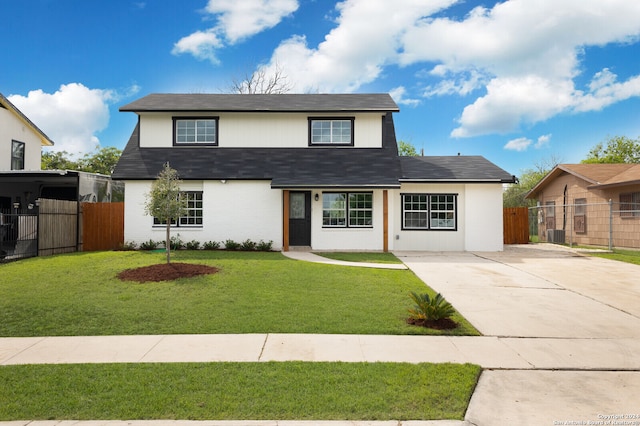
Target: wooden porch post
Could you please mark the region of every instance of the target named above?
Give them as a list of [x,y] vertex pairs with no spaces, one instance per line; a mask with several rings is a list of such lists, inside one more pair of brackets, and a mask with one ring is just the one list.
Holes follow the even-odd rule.
[[290,203],[289,196],[289,190],[284,190],[283,193],[283,251],[289,251],[289,201]]
[[383,251],[388,253],[388,195],[388,190],[383,190]]

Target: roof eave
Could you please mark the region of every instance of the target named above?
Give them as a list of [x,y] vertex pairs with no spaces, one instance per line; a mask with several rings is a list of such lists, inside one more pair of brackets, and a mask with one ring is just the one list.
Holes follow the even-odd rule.
[[414,183],[515,183],[515,179],[512,178],[507,180],[507,179],[496,178],[494,179],[412,179],[402,178],[399,182]]
[[53,146],[55,143],[24,114],[8,100],[5,96],[0,93],[0,103],[15,114],[19,120],[29,127],[33,131],[38,135],[41,141],[41,146]]

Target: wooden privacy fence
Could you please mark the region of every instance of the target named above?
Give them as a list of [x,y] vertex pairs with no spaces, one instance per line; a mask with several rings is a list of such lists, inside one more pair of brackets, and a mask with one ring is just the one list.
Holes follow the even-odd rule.
[[124,202],[119,202],[115,203],[81,203],[82,217],[82,240],[81,251],[111,250],[119,248],[124,242]]
[[39,203],[38,233],[38,255],[43,256],[63,253],[74,252],[77,250],[78,237],[78,202],[74,201],[70,201],[47,199],[41,199]]
[[503,240],[504,244],[527,244],[529,240],[528,207],[516,207],[514,208],[503,208]]

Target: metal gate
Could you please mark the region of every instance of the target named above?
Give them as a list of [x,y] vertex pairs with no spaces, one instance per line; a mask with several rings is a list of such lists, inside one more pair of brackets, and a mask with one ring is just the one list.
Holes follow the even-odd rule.
[[0,261],[6,261],[29,257],[33,257],[38,255],[38,218],[36,214],[30,214],[12,213],[9,211],[0,211]]
[[78,202],[61,200],[39,199],[37,205],[28,210],[22,211],[18,209],[0,211],[0,261],[8,261],[31,257],[78,251]]

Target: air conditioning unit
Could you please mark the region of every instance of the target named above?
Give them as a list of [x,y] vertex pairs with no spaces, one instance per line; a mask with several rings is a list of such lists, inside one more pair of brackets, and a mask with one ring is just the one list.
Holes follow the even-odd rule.
[[549,229],[545,232],[547,232],[547,242],[552,243],[560,244],[564,244],[565,242],[565,230]]

